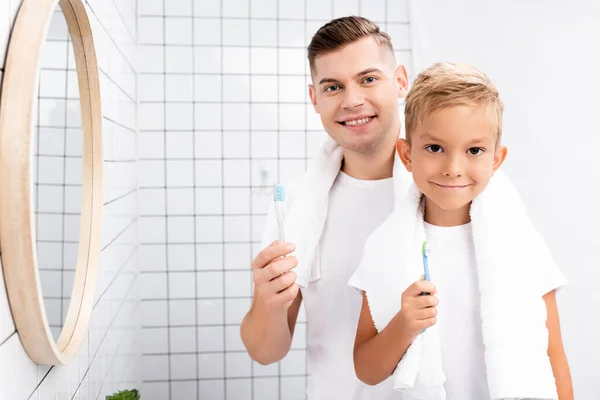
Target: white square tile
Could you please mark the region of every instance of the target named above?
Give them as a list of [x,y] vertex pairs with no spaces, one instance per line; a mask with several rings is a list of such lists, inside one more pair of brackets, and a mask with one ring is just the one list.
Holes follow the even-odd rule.
[[199,387],[199,392],[205,394],[208,398],[221,399],[225,399],[225,380],[221,379],[222,380],[215,380],[199,381],[198,385]]
[[220,132],[215,132],[198,131],[194,132],[195,138],[195,157],[198,159],[220,159],[222,156],[222,149],[221,136]]
[[142,386],[141,393],[144,393],[144,400],[161,400],[168,399],[170,396],[169,382],[150,382],[145,379],[147,379],[144,375],[144,380]]
[[196,246],[196,270],[219,270],[223,268],[223,244],[200,244]]
[[[257,363],[253,361],[253,377],[271,377],[279,375],[278,369],[279,367],[279,363],[274,363],[264,366]],[[262,380],[263,378],[256,380]]]
[[[410,36],[410,28],[408,24],[403,24],[387,23],[387,32],[390,36],[395,50],[397,51],[402,50],[407,50],[411,49]],[[400,60],[397,61],[401,62]]]
[[139,101],[164,101],[164,76],[157,74],[139,74]]
[[163,7],[163,0],[143,0],[138,3],[139,10],[139,14],[143,16],[145,15],[149,15],[162,16],[164,12]]
[[279,48],[278,51],[278,56],[279,74],[289,75],[290,74],[302,75],[308,72],[308,69],[306,69],[307,60],[304,53],[304,49],[297,49]]
[[219,298],[223,297],[224,286],[223,277],[223,272],[203,272],[201,271],[197,273],[197,298]]
[[41,97],[62,97],[66,96],[67,77],[64,71],[50,70],[40,70],[39,95]]
[[66,119],[65,118],[66,104],[65,100],[57,99],[39,99],[38,118],[38,125],[46,127],[55,127],[59,128],[65,126]]
[[179,74],[175,75],[171,74],[166,74],[166,101],[193,101],[194,97],[194,83],[193,85],[194,79],[192,75],[184,74]]
[[205,215],[208,214],[213,214],[217,215],[223,213],[223,199],[222,192],[223,192],[221,188],[197,188],[196,191],[196,213]]
[[277,18],[277,0],[250,0],[251,6],[251,14],[252,18]]
[[167,191],[167,211],[168,215],[194,215],[194,193],[192,188],[168,188]]
[[[194,218],[191,216],[182,217],[176,216],[169,216],[167,219],[167,243],[192,243],[194,240]],[[179,289],[176,290],[179,292]]]
[[178,132],[175,131],[166,133],[166,154],[167,158],[171,160],[181,158],[193,158],[193,132]]
[[[184,352],[188,353],[196,351],[196,327],[171,327],[170,330],[170,344],[171,352],[176,353],[180,353]],[[191,360],[195,362],[194,358]]]
[[62,239],[63,231],[62,222],[62,218],[60,215],[50,214],[38,214],[37,217],[36,232],[37,236],[37,240],[44,241],[56,241]]
[[[306,4],[306,19],[315,19],[327,21],[332,19],[332,0],[305,0]],[[322,26],[325,22],[321,23]]]
[[[278,56],[276,48],[266,48],[256,47],[251,49],[251,68],[250,70],[252,74],[278,74],[278,65],[277,58]],[[287,72],[282,70],[281,73]]]
[[37,193],[35,210],[36,214],[48,212],[59,212],[59,213],[63,211],[63,191],[65,188],[59,186],[55,186],[39,185],[37,188]]
[[250,189],[230,188],[224,188],[224,214],[250,214]]
[[140,187],[155,186],[165,186],[165,161],[144,160],[140,160],[140,164],[139,183]]
[[386,19],[386,0],[378,0],[372,1],[360,0],[361,16],[362,16],[375,22],[376,23],[383,23]]
[[140,215],[165,215],[166,211],[165,200],[165,194],[164,189],[153,189],[141,188],[139,194],[139,201],[138,206]]
[[223,160],[223,180],[225,186],[250,186],[250,176],[247,172],[250,167],[250,160]]
[[[167,300],[162,300],[160,301],[142,301],[142,326],[147,327],[166,327],[168,324],[168,317]],[[143,292],[145,298],[148,298],[150,296],[154,296],[154,294]],[[146,274],[142,274],[143,277]]]
[[195,182],[196,186],[221,186],[223,182],[222,171],[222,160],[195,160]]
[[278,129],[279,125],[278,117],[279,117],[278,109],[278,105],[274,104],[251,104],[251,126],[252,130],[274,130]]
[[298,47],[302,48],[306,46],[304,33],[305,29],[305,21],[295,21],[285,20],[283,21],[279,21],[278,26],[279,30],[278,32],[279,36],[278,41],[279,46],[288,47]]
[[250,298],[246,299],[225,299],[225,324],[240,324],[243,318],[250,308],[251,300]]
[[[220,378],[224,377],[224,353],[214,353],[210,354],[198,354],[198,376],[205,379],[212,378]],[[200,388],[201,393],[206,393]],[[224,398],[222,397],[211,397],[214,398]]]
[[251,134],[251,154],[253,158],[273,158],[277,157],[278,136],[276,131],[253,131]]
[[223,226],[222,217],[218,216],[201,216],[196,218],[196,238],[198,242],[203,243],[218,243],[222,242],[223,238]]
[[250,270],[246,271],[225,271],[225,296],[229,297],[252,296],[252,274]]
[[169,301],[169,326],[178,326],[185,325],[187,326],[196,324],[196,300],[177,300],[173,299]]
[[249,20],[231,19],[223,19],[222,22],[223,35],[222,39],[223,45],[244,46],[248,46],[250,43],[249,39],[250,31],[250,27]]
[[194,24],[194,45],[222,45],[221,36],[221,20],[216,18],[195,18],[193,22]]
[[248,73],[250,66],[250,48],[244,48],[230,47],[228,48],[223,48],[223,73]]
[[[292,341],[291,348],[296,349],[306,349],[306,324],[302,323],[297,323],[294,331],[294,335]],[[304,311],[304,307],[302,305],[297,321],[299,322],[303,319],[302,316]],[[305,313],[304,316],[305,317]]]
[[143,354],[162,354],[169,353],[168,328],[158,328],[148,329],[142,329],[142,348]]
[[181,47],[167,46],[165,54],[166,64],[166,68],[165,72],[170,73],[190,73],[194,72],[193,65],[194,65],[193,56],[193,51],[192,47]]
[[150,273],[145,273],[141,275],[142,283],[142,290],[146,293],[151,293],[154,298],[159,299],[163,299],[167,298],[167,277],[166,273],[162,272],[154,272]]
[[192,29],[192,18],[168,18],[168,16],[165,20],[165,41],[167,45],[171,44],[182,45],[191,45],[193,40]]
[[315,112],[313,106],[310,104],[306,106],[306,129],[313,131],[320,131],[324,133],[324,130],[320,115]]
[[139,19],[139,25],[138,29],[139,41],[140,44],[164,44],[164,19],[161,17],[143,17]]
[[149,271],[162,271],[166,270],[166,245],[142,245],[139,249],[138,255],[139,259],[139,264],[142,272]]
[[139,129],[144,130],[160,130],[164,129],[164,114],[165,112],[163,104],[141,103],[139,106]]
[[169,130],[192,130],[194,127],[194,121],[193,123],[194,114],[193,103],[166,103],[166,128]]
[[292,19],[305,19],[305,0],[301,0],[290,2],[283,0],[279,0],[278,9],[279,14],[279,18]]
[[251,252],[251,248],[250,244],[246,243],[225,243],[224,268],[227,270],[237,270],[250,271],[251,267],[252,256]]
[[155,244],[164,243],[166,239],[166,226],[164,217],[146,217],[144,218],[140,218],[138,222],[139,226],[139,236],[141,244]]
[[386,14],[388,22],[409,22],[408,9],[408,0],[387,0],[387,14]]
[[241,242],[250,241],[251,236],[250,223],[250,217],[246,216],[224,216],[224,236],[226,242],[232,241],[237,242]]
[[300,351],[294,350],[289,352],[286,356],[281,362],[281,375],[302,375],[306,373],[306,351]]
[[82,126],[81,113],[81,109],[79,100],[67,100],[66,105],[66,126],[68,127],[77,128]]
[[168,361],[168,356],[164,355],[143,355],[143,376],[145,380],[169,380]]
[[294,400],[298,399],[298,393],[303,393],[306,389],[306,377],[281,377],[281,400]]
[[222,115],[221,104],[195,104],[194,129],[207,130],[216,130],[221,129],[222,121]]
[[222,0],[222,17],[236,17],[240,18],[249,17],[250,5],[250,0]]
[[305,113],[306,111],[306,106],[299,104],[279,104],[279,128],[282,130],[301,130],[305,129],[305,125],[306,117]]
[[227,389],[227,393],[237,400],[251,400],[252,396],[252,384],[251,379],[236,379],[234,380],[226,380]]
[[249,129],[250,125],[250,104],[223,104],[223,129],[230,130],[240,130]]
[[308,87],[305,82],[306,82],[304,77],[294,76],[280,76],[278,84],[279,94],[279,102],[305,102],[309,101],[308,91]]
[[223,154],[224,158],[250,158],[250,133],[246,131],[224,131],[223,134]]
[[[248,355],[249,354],[245,353],[226,353],[226,374],[227,378],[250,377],[251,375],[251,360]],[[240,399],[243,397],[236,396],[235,399]],[[240,383],[237,379],[235,383]]]
[[250,75],[223,75],[223,100],[226,101],[245,102],[250,100]]
[[194,16],[201,17],[217,17],[221,16],[221,0],[193,0]]
[[[224,300],[222,299],[203,299],[197,301],[197,325],[216,325],[223,324],[224,320],[224,310],[223,306]],[[216,350],[222,350],[223,346],[222,333],[219,341],[220,345]]]
[[194,47],[194,73],[222,73],[222,55],[221,48],[217,47]]
[[254,102],[278,102],[278,81],[277,76],[270,76],[254,75],[251,79],[251,100]]
[[194,399],[198,398],[198,382],[194,380],[195,381],[172,381],[170,382],[172,398],[177,399]]
[[[49,128],[37,127],[37,132],[35,140],[38,143],[33,145],[38,147],[33,151],[37,154],[52,155],[62,156],[65,155],[65,135],[64,128]],[[81,150],[79,148],[79,155],[81,154]]]
[[240,326],[235,325],[233,326],[225,326],[226,331],[225,336],[226,334],[226,347],[227,351],[246,351],[245,347],[241,339],[240,330]]
[[165,58],[164,49],[162,46],[142,45],[139,48],[139,58],[140,72],[145,73],[160,73],[164,72],[164,62]]
[[306,162],[303,160],[285,160],[283,159],[279,161],[280,163],[280,180],[283,182],[290,182],[296,180],[299,176],[303,174],[306,168]]
[[196,75],[194,78],[194,97],[195,101],[199,101],[204,102],[209,101],[220,102],[222,97],[221,95],[222,91],[222,77],[217,75]]
[[280,181],[278,171],[278,167],[277,160],[271,160],[257,159],[252,161],[252,180],[251,182],[252,186],[267,187],[271,188],[274,184]]
[[192,16],[192,0],[176,0],[174,1],[165,1],[165,16]]
[[359,4],[360,0],[333,0],[333,18],[336,18],[353,15],[360,15],[359,11],[361,6]]
[[277,46],[277,38],[278,30],[277,21],[273,20],[256,20],[252,19],[250,22],[250,38],[252,46]]
[[294,158],[305,157],[306,155],[305,146],[306,148],[305,139],[305,132],[301,131],[285,131],[280,133],[280,142],[279,153],[280,157],[285,158]]
[[47,68],[64,69],[68,68],[67,67],[68,48],[66,42],[46,41],[42,47],[42,51],[40,65],[41,69]]
[[254,398],[264,400],[279,400],[279,391],[278,378],[262,378],[260,379],[255,379],[253,384],[254,388],[254,393],[253,391]]

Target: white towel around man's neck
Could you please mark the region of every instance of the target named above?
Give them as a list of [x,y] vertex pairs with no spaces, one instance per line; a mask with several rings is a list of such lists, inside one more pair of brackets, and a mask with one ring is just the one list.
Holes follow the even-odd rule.
[[[487,378],[491,399],[557,399],[557,390],[547,351],[548,339],[545,304],[536,285],[545,269],[553,267],[553,260],[542,238],[530,222],[517,190],[502,171],[497,171],[482,194],[472,202],[471,220],[478,275]],[[425,236],[420,191],[416,188],[412,176],[396,158],[394,169],[394,186],[395,202],[393,214],[368,238],[361,263],[349,284],[365,290],[374,323],[379,332],[383,329],[400,309],[401,293],[424,273],[421,249]],[[446,399],[438,328],[434,325],[415,339],[399,363],[394,373],[394,388],[403,392],[405,399],[442,400]],[[441,253],[437,258],[443,260]]]

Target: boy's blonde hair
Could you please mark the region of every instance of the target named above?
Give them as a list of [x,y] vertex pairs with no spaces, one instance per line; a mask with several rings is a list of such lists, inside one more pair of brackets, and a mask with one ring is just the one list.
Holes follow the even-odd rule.
[[307,48],[309,64],[311,73],[315,70],[315,60],[318,56],[338,50],[347,45],[369,36],[373,37],[379,45],[383,46],[390,51],[395,58],[390,36],[386,33],[380,30],[379,26],[373,22],[363,17],[355,16],[348,16],[339,18],[332,20],[324,25],[316,32]]
[[412,88],[406,98],[405,111],[405,118],[406,140],[410,143],[411,134],[423,120],[439,110],[447,107],[463,105],[472,106],[484,106],[490,119],[490,123],[499,145],[501,139],[503,106],[497,89],[486,74],[473,65],[445,62],[435,64],[419,74],[415,80]]

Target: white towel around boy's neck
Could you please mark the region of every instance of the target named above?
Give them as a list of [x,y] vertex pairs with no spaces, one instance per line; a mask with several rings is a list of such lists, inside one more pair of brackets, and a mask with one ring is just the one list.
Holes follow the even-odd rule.
[[[556,385],[547,353],[548,336],[545,304],[536,285],[542,272],[554,262],[542,238],[531,224],[517,191],[502,171],[497,171],[484,192],[473,201],[471,208],[471,220],[478,275],[487,378],[491,399],[557,399]],[[394,189],[395,201],[393,214],[368,238],[362,261],[355,274],[367,296],[371,313],[377,330],[381,331],[400,309],[401,293],[423,274],[422,247],[425,236],[420,192],[415,185],[411,175],[397,159],[394,166]],[[442,400],[446,398],[438,329],[435,324],[415,339],[394,371],[394,388],[403,392],[405,399]],[[443,260],[444,254],[439,254],[436,259]],[[432,280],[435,285],[435,276],[432,272]]]

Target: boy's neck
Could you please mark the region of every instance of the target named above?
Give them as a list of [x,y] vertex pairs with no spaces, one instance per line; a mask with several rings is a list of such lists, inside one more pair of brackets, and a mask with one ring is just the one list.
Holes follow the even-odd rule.
[[362,180],[378,180],[392,177],[395,150],[396,138],[392,137],[393,140],[388,140],[380,145],[378,150],[372,153],[367,155],[349,151],[343,151],[344,156],[341,169],[344,173],[354,178]]
[[457,210],[445,210],[440,208],[436,204],[425,197],[425,210],[424,221],[432,225],[443,227],[449,227],[463,225],[468,223],[471,221],[470,216],[470,203]]

